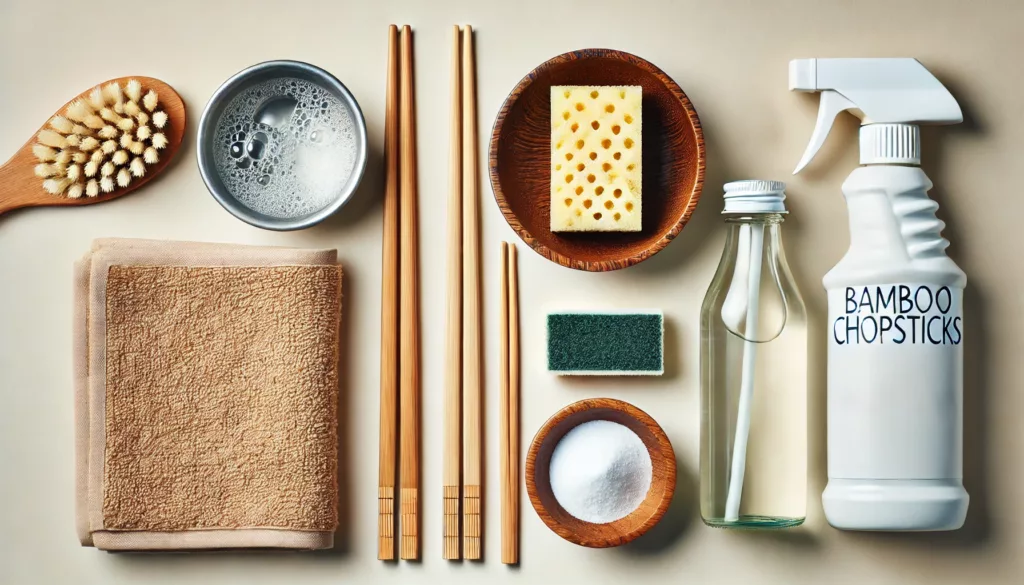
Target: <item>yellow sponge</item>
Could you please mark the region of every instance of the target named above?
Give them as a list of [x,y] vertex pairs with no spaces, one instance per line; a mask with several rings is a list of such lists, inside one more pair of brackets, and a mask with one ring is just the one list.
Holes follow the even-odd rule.
[[555,232],[578,231],[641,231],[642,143],[642,88],[638,86],[552,86],[551,93],[552,158],[551,163],[551,230]]

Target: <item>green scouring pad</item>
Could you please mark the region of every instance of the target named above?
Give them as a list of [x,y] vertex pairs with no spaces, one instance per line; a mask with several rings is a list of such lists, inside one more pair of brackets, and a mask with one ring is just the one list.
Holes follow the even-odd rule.
[[561,375],[663,375],[663,353],[664,321],[662,312],[562,312],[549,314],[547,321],[548,347],[548,370]]

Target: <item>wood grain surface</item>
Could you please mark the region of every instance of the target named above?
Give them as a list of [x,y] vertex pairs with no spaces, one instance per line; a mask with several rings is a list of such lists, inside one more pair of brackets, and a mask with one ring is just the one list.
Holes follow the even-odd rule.
[[[705,152],[703,135],[697,113],[683,91],[668,75],[646,60],[626,52],[604,49],[586,49],[558,55],[533,70],[513,89],[498,114],[492,132],[489,155],[490,178],[497,203],[509,224],[528,245],[541,255],[561,265],[586,271],[608,271],[635,265],[663,249],[687,224],[698,202],[704,180]],[[639,233],[550,232],[550,87],[557,85],[640,85],[643,89],[643,228]]]
[[[168,139],[168,145],[159,152],[160,161],[153,165],[146,165],[146,174],[141,177],[133,177],[129,186],[125,188],[116,187],[111,193],[102,193],[96,197],[85,196],[75,199],[49,193],[42,188],[43,180],[34,174],[34,167],[38,162],[31,150],[37,141],[35,132],[0,170],[0,214],[19,208],[39,206],[73,206],[100,203],[126,195],[141,187],[159,175],[167,166],[178,152],[186,129],[186,111],[184,102],[171,86],[157,79],[143,76],[126,76],[105,81],[97,85],[104,86],[113,81],[124,87],[128,80],[135,79],[141,83],[144,93],[151,89],[158,94],[160,108],[168,114],[168,122],[162,131]],[[94,86],[72,98],[52,114],[63,114],[71,102],[87,96]],[[51,116],[41,121],[40,130],[48,126]]]
[[[525,471],[525,480],[528,496],[537,514],[548,527],[563,538],[578,545],[596,548],[613,547],[628,543],[646,532],[659,522],[671,503],[676,483],[676,466],[673,448],[663,430],[648,414],[626,402],[607,398],[584,399],[567,406],[548,419],[535,436],[527,455]],[[551,489],[549,473],[550,459],[556,445],[574,427],[593,420],[606,420],[619,423],[629,428],[641,438],[650,453],[653,470],[652,483],[645,499],[637,509],[622,519],[606,524],[589,523],[572,516],[557,501]]]

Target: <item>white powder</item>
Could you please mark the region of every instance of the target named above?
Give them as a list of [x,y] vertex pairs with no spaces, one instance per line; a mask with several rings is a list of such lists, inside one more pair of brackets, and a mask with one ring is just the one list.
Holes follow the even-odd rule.
[[652,479],[652,464],[649,452],[640,437],[623,424],[605,420],[594,420],[579,425],[568,432],[557,444],[551,456],[549,471],[550,481],[555,498],[568,513],[581,520],[592,523],[609,523],[625,517],[642,503],[650,487]]

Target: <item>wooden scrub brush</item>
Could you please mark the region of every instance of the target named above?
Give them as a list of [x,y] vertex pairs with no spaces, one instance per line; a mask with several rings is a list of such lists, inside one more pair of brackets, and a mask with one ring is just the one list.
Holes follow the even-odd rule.
[[86,91],[61,108],[0,170],[0,213],[23,207],[42,206],[79,205],[102,202],[124,195],[141,186],[162,171],[180,147],[186,124],[185,107],[179,95],[168,85],[159,80],[146,77],[126,77],[110,80]]

